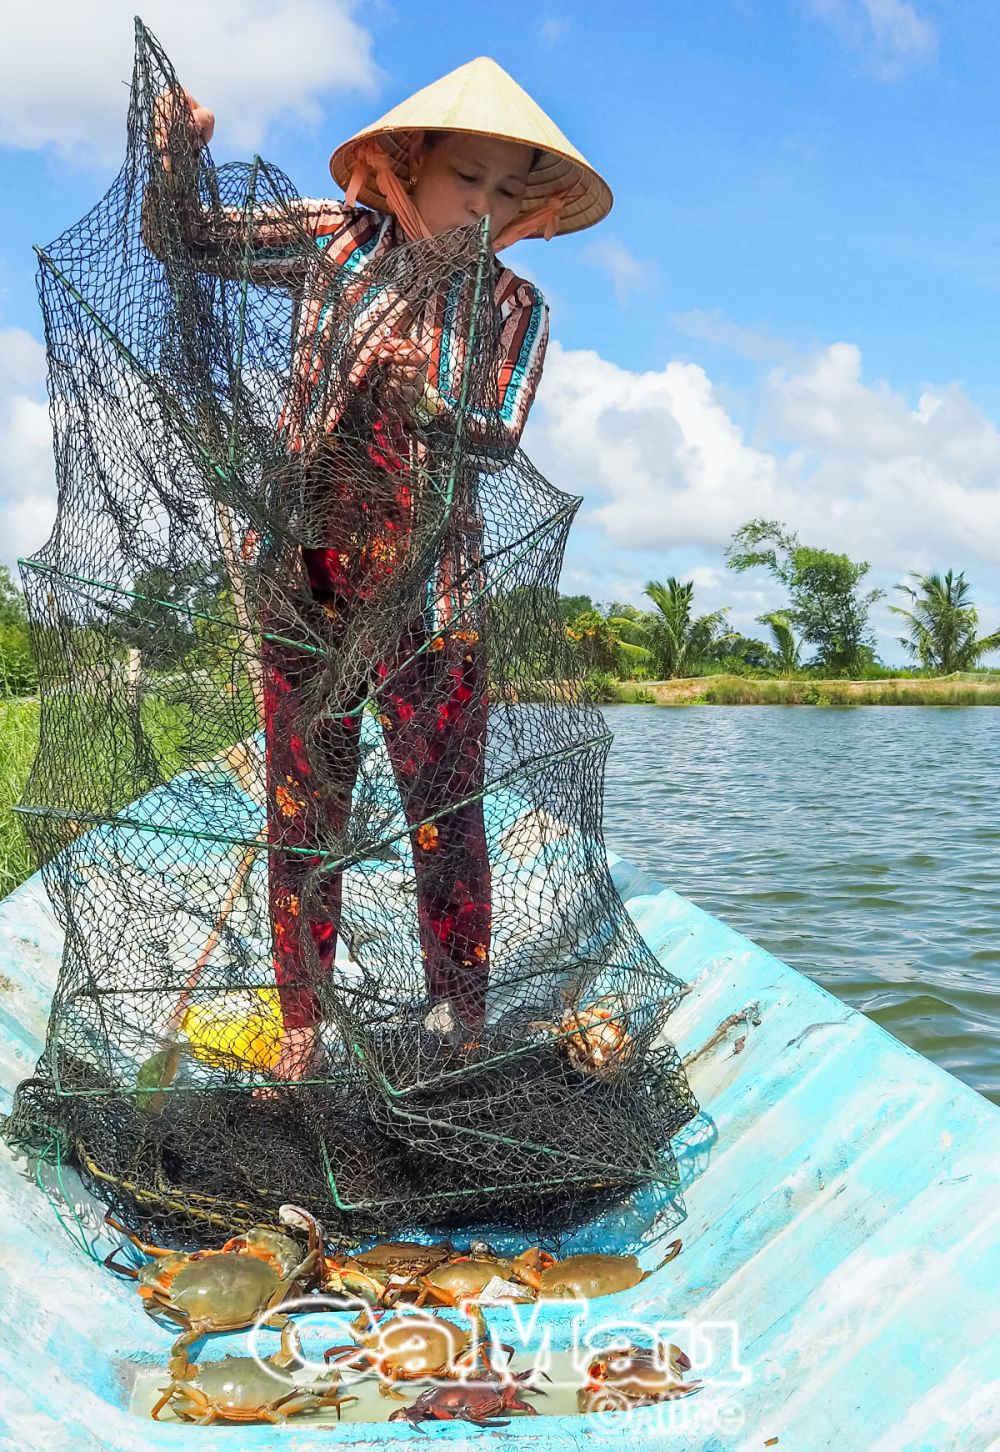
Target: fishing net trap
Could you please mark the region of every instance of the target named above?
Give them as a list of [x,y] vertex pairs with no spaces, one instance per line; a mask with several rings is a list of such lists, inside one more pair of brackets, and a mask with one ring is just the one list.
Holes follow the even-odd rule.
[[[603,774],[610,734],[587,697],[557,609],[561,556],[578,500],[547,483],[512,438],[497,409],[499,331],[488,223],[389,248],[360,268],[337,267],[336,233],[318,242],[306,204],[268,163],[214,166],[180,104],[176,78],[157,43],[139,26],[125,165],[102,202],[39,256],[59,504],[51,539],[21,566],[41,684],[41,744],[18,810],[66,941],[42,1059],[17,1094],[6,1137],[36,1151],[56,1143],[120,1219],[166,1239],[217,1239],[220,1229],[272,1222],[290,1200],[346,1236],[499,1222],[545,1238],[650,1183],[677,1194],[671,1139],[698,1109],[664,1025],[683,990],[640,939],[611,881],[602,835]],[[435,381],[435,408],[414,408],[411,358]],[[283,1072],[289,1043],[304,1047],[296,1076]]]

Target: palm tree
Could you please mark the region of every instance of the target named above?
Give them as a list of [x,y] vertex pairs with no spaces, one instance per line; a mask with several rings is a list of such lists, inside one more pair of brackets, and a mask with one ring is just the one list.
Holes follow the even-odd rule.
[[782,673],[790,674],[800,668],[800,646],[794,635],[792,624],[786,615],[779,611],[767,613],[757,618],[759,622],[768,626],[772,636],[772,652]]
[[918,588],[903,583],[895,587],[910,598],[913,609],[891,606],[890,610],[907,622],[908,634],[898,638],[908,654],[925,668],[946,674],[974,667],[984,655],[1000,648],[1000,629],[989,636],[977,638],[978,614],[970,597],[970,588],[962,572],[955,576],[950,569],[943,578],[935,572],[923,576],[918,572],[910,572]]
[[727,612],[726,608],[693,619],[691,611],[694,581],[680,582],[674,577],[669,577],[665,585],[657,581],[650,581],[644,591],[657,607],[649,622],[650,643],[658,668],[666,679],[682,675],[686,668],[693,667],[707,655],[713,645],[722,639],[731,637],[734,633],[725,629]]

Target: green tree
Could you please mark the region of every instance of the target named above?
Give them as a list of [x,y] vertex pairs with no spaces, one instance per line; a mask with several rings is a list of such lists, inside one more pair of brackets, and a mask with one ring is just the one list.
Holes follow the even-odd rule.
[[774,666],[773,654],[764,642],[754,637],[748,637],[737,631],[719,638],[705,657],[705,664],[712,664],[721,672],[751,676],[772,671]]
[[680,676],[704,661],[720,641],[734,638],[734,632],[726,630],[727,608],[696,618],[692,613],[694,581],[681,582],[670,576],[665,584],[657,581],[648,581],[645,592],[657,609],[649,616],[647,628],[650,650],[657,669],[665,679]]
[[0,563],[0,626],[21,625],[25,624],[27,618],[24,598],[12,575],[8,566]]
[[190,650],[207,645],[219,632],[226,633],[233,628],[228,622],[222,625],[199,621],[191,612],[199,612],[218,621],[231,613],[228,594],[223,588],[218,567],[206,573],[203,564],[193,563],[174,570],[157,564],[136,573],[128,606],[114,623],[118,639],[126,645],[140,650],[148,670],[177,670]]
[[563,625],[568,624],[582,614],[595,609],[594,603],[590,595],[560,595],[558,602],[559,615]]
[[888,608],[906,622],[908,634],[897,638],[909,655],[926,669],[948,674],[973,668],[984,655],[1000,649],[1000,630],[983,637],[978,636],[979,617],[971,599],[970,588],[961,571],[957,576],[950,570],[944,575],[910,572],[917,588],[902,583],[895,588],[910,598],[912,609],[892,605]]
[[566,635],[576,645],[584,672],[613,672],[620,676],[628,674],[636,668],[645,666],[650,659],[650,651],[638,641],[623,638],[629,631],[637,629],[635,622],[627,617],[606,617],[595,609],[583,612],[565,626]]
[[0,563],[0,697],[16,697],[35,693],[38,685],[37,670],[31,643],[24,597],[16,584],[8,567]]
[[870,607],[885,594],[879,588],[860,594],[860,585],[870,568],[868,562],[852,562],[846,555],[801,544],[796,535],[779,522],[753,518],[736,531],[726,556],[730,567],[739,572],[758,567],[766,568],[789,592],[789,608],[782,612],[816,650],[815,664],[834,674],[857,674],[874,660],[874,640],[869,623]]
[[771,631],[772,643],[770,649],[777,667],[783,674],[790,674],[800,668],[800,646],[795,637],[792,623],[783,612],[770,612],[757,617],[760,623],[767,625]]

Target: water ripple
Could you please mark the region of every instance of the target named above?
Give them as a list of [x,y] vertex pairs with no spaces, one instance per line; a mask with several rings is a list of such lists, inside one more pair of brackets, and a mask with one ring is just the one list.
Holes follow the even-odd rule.
[[996,826],[1000,784],[998,709],[848,709],[611,707],[605,715],[615,736],[608,767],[604,825],[609,846],[807,974],[914,1048],[1000,1104],[1000,827]]

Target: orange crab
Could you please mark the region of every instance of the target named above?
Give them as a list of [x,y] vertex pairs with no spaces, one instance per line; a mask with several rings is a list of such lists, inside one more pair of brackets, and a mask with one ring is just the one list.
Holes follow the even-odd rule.
[[540,1272],[539,1296],[544,1299],[591,1299],[632,1289],[675,1258],[682,1248],[682,1240],[672,1241],[662,1260],[652,1270],[644,1270],[633,1255],[593,1252],[574,1255],[552,1262]]
[[511,1258],[498,1256],[485,1245],[474,1245],[469,1256],[457,1256],[431,1269],[416,1280],[417,1297],[414,1305],[419,1307],[429,1302],[433,1305],[456,1307],[466,1302],[474,1302],[495,1278],[526,1287],[522,1299],[532,1299],[542,1286],[545,1272],[556,1263],[552,1256],[536,1247],[528,1249]]
[[628,1011],[620,999],[609,995],[579,1008],[568,1001],[566,1009],[558,1023],[534,1021],[529,1024],[529,1029],[547,1032],[555,1036],[559,1050],[573,1067],[581,1071],[611,1077],[621,1070],[632,1052],[633,1040],[624,1027]]
[[454,1256],[454,1248],[449,1241],[427,1244],[419,1242],[399,1241],[378,1244],[362,1252],[325,1257],[322,1283],[324,1291],[355,1296],[374,1306],[387,1306],[395,1296],[411,1287],[415,1279],[426,1274]]
[[[419,1311],[400,1311],[383,1323],[380,1314],[365,1308],[348,1328],[354,1343],[332,1346],[323,1353],[326,1363],[360,1371],[374,1371],[380,1378],[380,1395],[400,1396],[395,1383],[429,1378],[467,1380],[481,1363],[489,1373],[495,1370],[488,1356],[489,1339],[485,1318],[477,1307],[465,1307],[472,1330],[467,1332],[450,1321]],[[501,1344],[500,1349],[513,1356],[514,1347]]]
[[276,1309],[293,1294],[315,1283],[321,1262],[322,1233],[314,1217],[298,1207],[285,1205],[278,1211],[283,1224],[307,1228],[308,1247],[305,1253],[291,1237],[260,1226],[227,1241],[221,1248],[184,1253],[143,1242],[108,1215],[107,1221],[150,1259],[139,1269],[117,1263],[114,1251],[105,1260],[106,1267],[135,1280],[148,1312],[178,1322],[185,1332],[176,1345],[171,1360],[171,1374],[176,1376],[184,1347],[208,1333],[244,1329],[263,1319],[278,1327],[287,1320]]
[[644,1347],[633,1345],[604,1352],[592,1360],[588,1367],[586,1384],[577,1392],[578,1409],[582,1412],[625,1410],[687,1396],[699,1390],[703,1383],[682,1381],[683,1373],[691,1368],[690,1358],[678,1347],[670,1343],[666,1348]]

